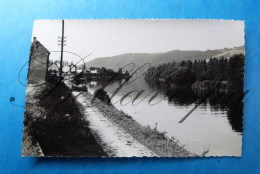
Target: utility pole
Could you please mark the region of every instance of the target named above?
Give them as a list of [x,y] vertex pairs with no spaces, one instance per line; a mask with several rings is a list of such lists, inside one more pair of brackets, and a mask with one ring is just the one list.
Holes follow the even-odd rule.
[[62,66],[63,60],[63,53],[64,39],[64,20],[62,20],[62,30],[61,45],[61,53],[60,68],[60,81],[62,81],[62,68],[63,64]]

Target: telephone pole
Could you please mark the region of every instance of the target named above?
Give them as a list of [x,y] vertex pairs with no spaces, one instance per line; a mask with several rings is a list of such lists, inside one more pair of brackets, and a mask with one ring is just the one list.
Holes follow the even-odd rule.
[[60,68],[60,81],[62,81],[62,68],[63,64],[62,66],[63,62],[63,53],[64,39],[64,20],[62,20],[62,30],[61,45],[61,53]]

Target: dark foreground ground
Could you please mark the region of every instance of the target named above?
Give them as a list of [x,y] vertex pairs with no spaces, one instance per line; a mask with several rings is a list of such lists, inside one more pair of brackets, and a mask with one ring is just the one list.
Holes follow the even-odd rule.
[[[93,135],[89,127],[89,123],[84,118],[80,111],[81,107],[74,99],[71,90],[63,83],[58,83],[58,80],[53,79],[40,86],[27,87],[26,100],[26,107],[24,124],[23,139],[22,156],[88,156],[103,157],[108,156]],[[93,105],[90,107],[95,107],[107,118],[119,126],[125,131],[131,135],[140,143],[158,155],[164,157],[180,157],[197,156],[197,155],[190,153],[173,138],[167,138],[165,133],[161,133],[154,129],[142,126],[135,121],[129,116],[122,112],[117,110],[113,105],[108,105],[98,99],[95,99]],[[87,92],[83,92],[82,95],[86,95],[85,97],[90,100],[93,96]],[[34,84],[28,84],[32,86]]]
[[[72,103],[73,97],[71,96],[71,92],[63,83],[59,84],[55,87],[58,81],[52,80],[52,81],[42,86],[33,88],[33,95],[27,92],[25,117],[24,124],[24,132],[23,143],[22,156],[37,156],[41,155],[46,156],[107,156],[100,145],[96,141],[88,126],[88,122],[85,122],[76,105]],[[39,152],[32,152],[37,150]]]

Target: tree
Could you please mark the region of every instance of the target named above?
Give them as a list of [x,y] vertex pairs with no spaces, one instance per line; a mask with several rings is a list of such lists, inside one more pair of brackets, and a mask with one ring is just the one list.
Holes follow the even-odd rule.
[[128,77],[130,75],[127,69],[125,73]]
[[189,68],[185,67],[178,67],[176,71],[172,72],[170,79],[170,83],[171,82],[177,85],[181,85],[181,86],[183,85],[188,86],[192,85],[192,83],[196,81],[196,77],[195,75]]
[[117,72],[117,73],[122,74],[122,68],[119,68]]
[[101,70],[102,73],[105,73],[106,72],[106,68],[104,67],[102,67]]

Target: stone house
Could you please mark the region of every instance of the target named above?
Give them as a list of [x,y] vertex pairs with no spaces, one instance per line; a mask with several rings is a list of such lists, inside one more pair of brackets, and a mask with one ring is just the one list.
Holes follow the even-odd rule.
[[48,74],[48,70],[49,58],[50,53],[40,42],[36,40],[36,37],[34,37],[31,46],[29,61],[29,65],[27,79],[29,83],[37,83],[44,82],[46,79]]

